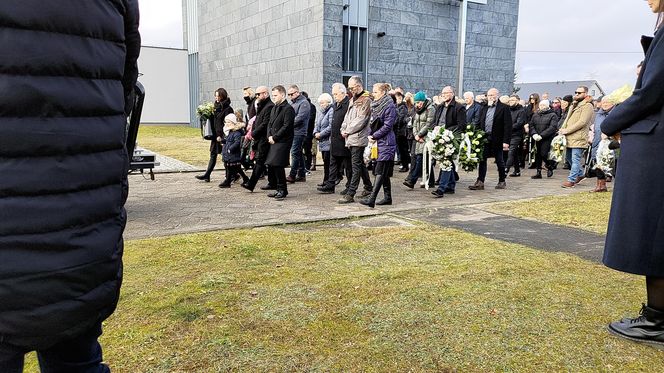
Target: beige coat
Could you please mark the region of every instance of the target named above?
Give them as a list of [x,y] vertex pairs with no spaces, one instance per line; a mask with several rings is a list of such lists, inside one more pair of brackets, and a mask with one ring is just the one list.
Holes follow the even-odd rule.
[[347,133],[348,135],[345,140],[346,147],[366,147],[368,144],[368,137],[370,132],[369,123],[371,112],[371,98],[368,92],[365,91],[361,96],[350,101],[349,107],[340,130],[342,134]]
[[588,136],[594,112],[593,105],[583,100],[582,102],[571,107],[567,118],[561,128],[560,133],[566,135],[567,148],[584,148],[588,147]]

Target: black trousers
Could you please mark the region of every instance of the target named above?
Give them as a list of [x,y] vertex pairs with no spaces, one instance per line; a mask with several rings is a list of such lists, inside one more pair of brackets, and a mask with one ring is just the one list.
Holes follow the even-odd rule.
[[533,142],[533,144],[536,144],[537,149],[535,156],[535,164],[537,170],[541,170],[543,160],[546,165],[547,169],[553,169],[554,165],[552,161],[548,160],[548,156],[550,149],[552,138],[544,139],[538,142]]
[[397,144],[398,150],[400,157],[400,162],[402,167],[408,167],[412,160],[410,154],[409,142],[406,136],[397,136]]
[[324,174],[323,183],[327,183],[329,179],[330,171],[330,151],[322,151],[321,153],[322,155],[324,167]]
[[306,136],[308,137],[305,140],[303,145],[304,155],[305,170],[310,170],[312,166],[314,157],[313,156],[312,150],[313,146],[313,137]]
[[486,177],[487,171],[487,158],[491,157],[495,157],[496,164],[498,169],[499,177],[499,182],[504,182],[506,178],[505,165],[503,157],[502,143],[500,144],[494,144],[490,140],[485,146],[483,160],[479,162],[478,171],[478,180],[484,182]]
[[358,146],[356,147],[350,147],[351,154],[352,176],[350,184],[348,188],[348,195],[354,196],[358,189],[359,185],[360,179],[362,179],[365,189],[372,189],[372,183],[369,174],[368,170],[364,162],[364,151],[365,147]]
[[270,166],[270,169],[274,176],[274,177],[276,184],[276,190],[279,191],[286,192],[287,194],[287,185],[286,178],[285,167],[275,166]]
[[337,180],[339,180],[342,170],[346,175],[346,188],[350,187],[350,182],[352,175],[352,168],[350,158],[343,156],[335,156],[331,155],[330,158],[329,174],[326,186],[328,188],[335,188]]
[[252,189],[255,187],[260,177],[265,173],[266,169],[265,160],[256,158],[254,161],[255,161],[254,167],[250,178],[248,184],[248,186]]
[[205,174],[208,178],[216,165],[218,154],[220,154],[222,150],[222,145],[218,142],[214,140],[212,142],[211,140],[210,151],[210,156],[207,168]]
[[520,163],[519,158],[520,160],[521,146],[523,139],[521,138],[511,138],[509,149],[507,153],[507,157],[506,168],[508,169],[514,166],[514,172],[520,172]]

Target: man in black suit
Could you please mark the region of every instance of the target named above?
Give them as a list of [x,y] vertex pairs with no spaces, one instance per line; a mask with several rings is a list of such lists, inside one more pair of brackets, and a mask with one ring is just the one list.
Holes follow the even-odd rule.
[[488,105],[483,107],[480,116],[480,129],[486,132],[489,141],[485,144],[483,158],[479,163],[478,178],[474,185],[469,186],[469,190],[483,190],[487,169],[487,158],[491,157],[495,157],[499,175],[499,181],[495,188],[498,189],[505,189],[506,185],[505,181],[506,177],[505,163],[503,157],[503,151],[508,151],[511,135],[512,123],[511,114],[508,106],[502,103],[498,100],[499,92],[497,88],[491,88],[487,93],[487,97]]
[[272,197],[278,200],[283,200],[288,194],[286,180],[285,169],[289,164],[290,152],[294,136],[294,126],[295,112],[293,108],[286,100],[286,90],[282,85],[277,85],[272,90],[272,99],[274,106],[271,112],[268,127],[268,141],[270,146],[265,163],[269,166],[275,177],[276,183],[276,192],[268,194],[268,197]]

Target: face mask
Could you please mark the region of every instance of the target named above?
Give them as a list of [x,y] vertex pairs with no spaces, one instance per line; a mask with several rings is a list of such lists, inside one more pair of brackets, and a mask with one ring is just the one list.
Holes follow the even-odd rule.
[[245,96],[244,99],[247,104],[250,104],[252,100],[251,96]]

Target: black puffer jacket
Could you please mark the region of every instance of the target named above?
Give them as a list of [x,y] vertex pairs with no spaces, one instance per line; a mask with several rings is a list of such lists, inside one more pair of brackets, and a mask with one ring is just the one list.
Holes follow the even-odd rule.
[[122,273],[123,231],[126,219],[124,205],[127,195],[127,176],[128,159],[125,147],[126,107],[131,107],[128,97],[134,86],[138,72],[136,62],[140,49],[140,37],[138,33],[138,5],[136,0],[22,1],[0,1],[0,34],[4,41],[0,55],[0,229],[0,342],[31,349],[43,349],[68,337],[76,336],[110,315],[117,305]]
[[512,119],[512,129],[511,138],[514,140],[519,139],[523,139],[524,135],[524,126],[526,123],[526,113],[524,107],[518,104],[514,106],[510,106],[510,110]]
[[544,139],[548,139],[553,137],[556,133],[558,129],[557,125],[558,121],[558,117],[554,111],[550,109],[543,111],[539,111],[534,114],[531,119],[530,128],[530,135],[539,134]]

